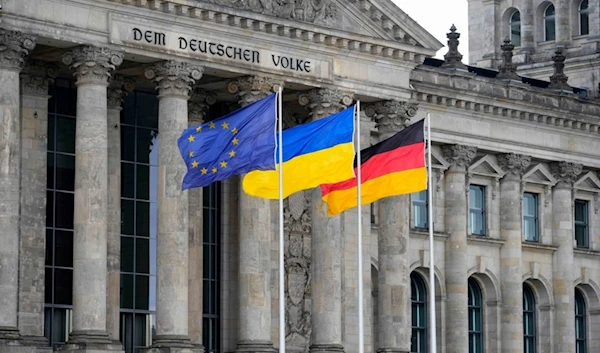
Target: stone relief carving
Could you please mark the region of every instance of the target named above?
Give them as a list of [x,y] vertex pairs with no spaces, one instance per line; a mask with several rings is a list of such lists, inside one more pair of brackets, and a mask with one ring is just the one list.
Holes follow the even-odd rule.
[[476,155],[477,148],[469,146],[461,145],[443,145],[442,148],[442,152],[444,157],[450,165],[449,169],[456,171],[466,171],[471,162]]
[[530,164],[532,157],[513,153],[509,153],[507,154],[500,154],[496,156],[498,163],[501,167],[506,173],[504,178],[508,179],[517,180],[521,180],[524,172]]
[[286,324],[286,341],[288,345],[287,349],[292,352],[307,352],[309,347],[312,328],[311,319],[311,289],[310,285],[311,263],[311,233],[310,204],[307,192],[298,192],[284,200],[284,213],[285,253],[284,257],[285,265]]
[[311,23],[328,24],[333,24],[337,19],[337,8],[331,0],[201,0],[210,3],[232,7],[278,17]]
[[577,176],[582,173],[582,165],[575,163],[560,161],[562,162],[555,162],[550,164],[550,170],[554,178],[558,180],[556,187],[563,187],[572,188]]
[[99,84],[107,83],[112,73],[117,67],[123,63],[124,53],[104,47],[84,46],[79,46],[63,53],[62,58],[62,62],[73,70],[76,77],[79,83],[84,82],[93,82]]

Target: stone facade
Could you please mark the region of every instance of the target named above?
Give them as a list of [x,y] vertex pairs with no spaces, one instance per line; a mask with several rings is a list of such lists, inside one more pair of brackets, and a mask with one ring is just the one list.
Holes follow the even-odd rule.
[[[389,1],[248,1],[58,0],[50,2],[4,2],[0,38],[0,185],[0,353],[47,351],[54,345],[68,351],[229,352],[275,352],[283,329],[287,350],[296,353],[358,352],[358,277],[363,276],[365,352],[419,353],[432,330],[437,334],[437,353],[462,353],[480,339],[483,352],[516,353],[534,336],[537,352],[575,352],[576,342],[591,352],[600,351],[600,141],[600,103],[594,100],[596,88],[577,73],[592,54],[589,38],[574,37],[568,2],[556,3],[556,44],[537,42],[540,2],[469,1],[472,16],[470,61],[478,66],[463,63],[457,27],[448,32],[449,50],[442,61],[431,58],[442,45]],[[429,115],[431,120],[432,202],[421,203],[416,194],[391,197],[329,218],[318,188],[297,193],[284,200],[284,298],[279,297],[279,216],[276,202],[248,196],[241,189],[241,175],[222,182],[215,189],[180,190],[186,170],[176,142],[184,129],[223,115],[263,98],[283,89],[283,123],[287,128],[329,116],[361,101],[359,140],[363,149],[385,139]],[[62,294],[48,259],[56,251],[55,240],[44,241],[56,203],[46,192],[57,168],[46,156],[57,141],[55,121],[70,114],[77,127],[72,134],[74,166],[72,231],[72,286],[65,304],[51,299]],[[521,45],[512,44],[503,25],[489,26],[494,21],[505,23],[514,6],[522,12]],[[425,305],[434,304],[437,318],[435,327],[412,311],[417,310],[415,276],[424,283]],[[523,328],[523,285],[536,293],[534,335]],[[427,233],[416,217],[422,206],[432,209],[434,247],[430,250]],[[132,223],[154,234],[134,236],[140,244],[130,259],[127,226]],[[128,214],[127,204],[147,202],[156,208],[146,222],[141,208]],[[149,152],[142,136],[153,118],[158,122]],[[597,34],[597,3],[590,2],[590,38]],[[130,200],[128,188],[150,190],[147,199]],[[363,262],[358,266],[358,217],[362,220]],[[135,174],[125,149],[135,139]],[[145,168],[156,171],[147,181],[131,182]],[[469,317],[479,309],[482,325],[469,327]],[[64,322],[53,321],[51,311],[65,310]],[[152,152],[157,160],[147,163],[136,158]],[[136,100],[140,97],[156,104],[156,112]],[[586,335],[574,331],[583,316]],[[129,277],[136,279],[134,292],[125,286]],[[72,94],[54,81],[70,82]],[[429,268],[435,271],[435,283],[428,283]],[[141,309],[134,299],[153,303]],[[285,327],[279,327],[279,315],[285,314]],[[480,301],[473,299],[474,288],[479,288]],[[280,301],[285,300],[285,313],[278,312]],[[148,263],[148,274],[137,271]],[[582,295],[586,309],[578,311]],[[480,199],[470,190],[477,185]]]

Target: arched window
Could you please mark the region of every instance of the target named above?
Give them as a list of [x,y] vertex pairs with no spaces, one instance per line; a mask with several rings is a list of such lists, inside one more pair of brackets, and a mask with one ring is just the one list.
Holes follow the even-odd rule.
[[412,322],[411,353],[427,353],[427,293],[424,281],[421,276],[415,273],[411,273],[411,298]]
[[555,40],[555,8],[553,4],[549,4],[546,8],[544,12],[544,37],[545,41]]
[[585,35],[589,34],[589,15],[588,0],[582,0],[579,5],[579,34],[581,35]]
[[515,46],[520,46],[521,44],[521,27],[520,12],[518,11],[514,11],[510,18],[509,23],[510,33],[510,37],[511,43]]
[[469,353],[483,353],[483,323],[482,300],[482,292],[480,287],[474,279],[469,278],[468,285],[468,312],[469,318],[468,322],[469,328]]
[[587,353],[586,311],[586,305],[585,300],[580,290],[576,289],[575,292],[575,325],[576,347],[576,353]]
[[524,344],[524,353],[536,353],[536,303],[534,294],[532,288],[527,284],[523,284],[523,322]]

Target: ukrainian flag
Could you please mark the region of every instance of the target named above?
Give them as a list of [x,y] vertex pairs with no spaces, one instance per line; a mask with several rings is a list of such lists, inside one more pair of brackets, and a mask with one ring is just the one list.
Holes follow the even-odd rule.
[[279,163],[279,157],[277,153],[277,161],[276,170],[254,171],[247,174],[243,180],[243,188],[246,193],[253,196],[269,199],[279,199],[279,168],[283,165],[283,199],[296,192],[316,187],[322,184],[339,182],[355,177],[353,165],[355,153],[353,140],[355,129],[354,125],[355,107],[353,106],[344,111],[316,121],[285,130],[282,134],[283,146],[283,163]]

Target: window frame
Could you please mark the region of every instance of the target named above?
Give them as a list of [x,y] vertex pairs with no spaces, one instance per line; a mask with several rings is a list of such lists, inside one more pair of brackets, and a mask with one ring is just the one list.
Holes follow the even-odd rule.
[[[469,353],[483,353],[485,349],[484,346],[484,325],[485,327],[484,319],[483,296],[483,292],[478,282],[472,278],[468,278],[468,314],[469,318],[468,323],[469,347]],[[480,326],[479,328],[471,326],[471,323],[479,322]],[[479,341],[479,347],[473,343],[477,340]],[[479,317],[477,322],[475,315]]]
[[[428,293],[425,281],[420,274],[414,272],[410,274],[411,286],[411,353],[428,353],[428,318],[427,314],[428,306]],[[419,321],[423,322],[423,326],[419,324],[415,325],[414,314],[415,308],[419,309]],[[416,333],[420,339],[418,343],[418,347],[414,347]],[[417,294],[417,298],[415,298],[415,292]]]
[[[523,228],[524,238],[526,242],[540,242],[540,235],[539,216],[540,218],[539,209],[539,194],[530,192],[524,192],[523,197],[522,205],[523,213]],[[524,206],[525,200],[527,196],[531,196],[533,200],[532,199],[535,208],[534,215],[526,214],[525,208]],[[526,220],[533,220],[534,224],[534,239],[528,239],[526,231],[527,227],[525,228]]]
[[[509,38],[512,44],[516,47],[520,47],[521,45],[521,41],[522,35],[521,26],[520,11],[518,10],[514,10],[512,14],[509,17],[508,26]],[[515,27],[518,26],[518,32],[519,38],[518,45],[515,41],[513,37],[513,27]],[[517,21],[513,21],[513,19],[515,15],[519,15],[519,19]]]
[[[523,353],[536,353],[537,351],[537,306],[535,294],[533,288],[527,283],[523,283],[523,346]],[[530,320],[533,324],[533,333],[528,332],[527,328],[526,319],[526,314]],[[531,346],[533,347],[533,352],[527,349]],[[528,342],[533,342],[529,346]]]
[[[475,184],[469,184],[469,221],[470,231],[471,235],[485,237],[487,234],[487,207],[486,203],[487,201],[487,197],[486,193],[487,189],[486,186]],[[474,190],[474,189],[482,191],[481,192],[482,201],[481,199],[482,209],[474,208],[474,207],[471,201],[471,196]],[[475,214],[481,217],[482,227],[482,233],[476,233],[473,226],[473,215]]]
[[[412,212],[412,221],[414,229],[425,230],[429,230],[429,196],[428,194],[429,190],[424,190],[419,192],[413,193],[411,198],[412,200],[411,204]],[[425,220],[424,225],[417,224],[417,215],[416,208],[418,207],[424,207],[425,211]],[[419,195],[423,193],[425,194],[425,200],[416,199],[416,195]]]
[[[553,3],[549,3],[545,8],[543,12],[543,29],[544,41],[555,41],[556,39],[556,8]],[[550,21],[554,22],[553,23],[553,38],[549,38],[548,36],[548,32],[547,23]],[[551,6],[553,9],[553,14],[549,15],[547,13]]]
[[[581,36],[585,35],[589,35],[590,26],[589,19],[590,19],[589,2],[588,0],[581,0],[578,5],[578,23],[579,29],[578,34]],[[587,25],[586,32],[588,33],[582,33],[583,28],[582,25],[582,19],[584,15],[587,19]],[[583,2],[587,2],[587,7],[584,9],[582,9]]]
[[[590,247],[589,230],[590,226],[589,207],[589,201],[581,199],[574,199],[573,222],[573,233],[575,244],[575,248],[580,249],[589,249]],[[580,245],[577,236],[577,227],[584,227],[584,245]],[[584,215],[584,221],[577,221],[577,204],[580,204],[584,206],[583,217]]]
[[[587,306],[586,299],[581,290],[575,287],[575,339],[576,349],[575,353],[587,353],[587,329],[588,325],[587,320]],[[583,326],[582,330],[578,330],[578,325]],[[583,333],[583,337],[578,336],[581,331]],[[582,308],[582,310],[578,310],[578,308]]]

